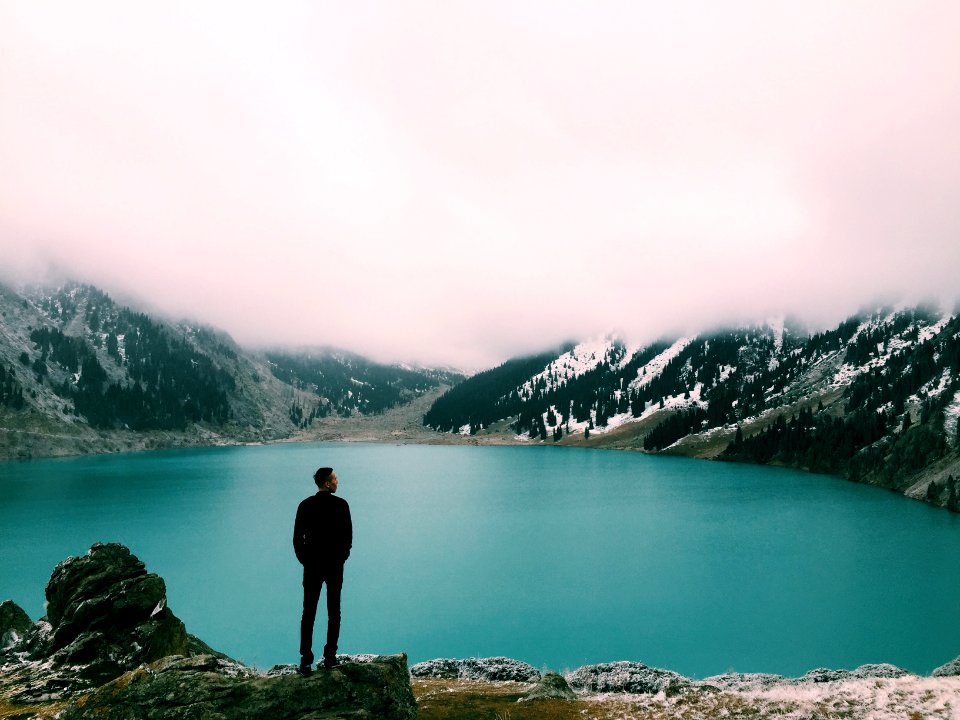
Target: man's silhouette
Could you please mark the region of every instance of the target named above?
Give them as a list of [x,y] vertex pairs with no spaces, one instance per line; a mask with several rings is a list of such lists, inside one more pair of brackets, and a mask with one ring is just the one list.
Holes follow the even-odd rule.
[[299,671],[304,676],[310,675],[314,656],[312,651],[313,631],[316,611],[322,585],[326,582],[328,620],[327,637],[323,652],[323,666],[329,669],[337,664],[336,656],[340,625],[340,605],[344,563],[349,556],[352,544],[352,525],[348,502],[334,495],[338,484],[337,475],[330,467],[317,469],[314,478],[319,492],[302,501],[297,510],[292,544],[297,558],[304,568],[303,581],[304,596],[301,623],[300,653],[301,659]]

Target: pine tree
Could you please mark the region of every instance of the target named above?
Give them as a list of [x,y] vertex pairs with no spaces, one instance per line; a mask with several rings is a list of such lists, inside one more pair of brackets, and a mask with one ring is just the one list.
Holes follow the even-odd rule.
[[960,512],[960,507],[958,507],[958,502],[955,479],[950,475],[947,482],[948,488],[948,498],[946,504],[946,508],[954,512]]

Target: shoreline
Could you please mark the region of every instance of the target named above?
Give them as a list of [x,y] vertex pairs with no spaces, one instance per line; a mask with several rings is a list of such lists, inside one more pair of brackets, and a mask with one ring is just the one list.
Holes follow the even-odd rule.
[[[521,441],[513,433],[485,430],[473,436],[437,432],[420,425],[398,429],[388,423],[386,427],[370,427],[367,418],[348,418],[283,437],[261,437],[225,436],[199,427],[192,433],[136,433],[132,431],[98,432],[95,446],[79,443],[80,437],[75,435],[44,433],[28,430],[0,428],[0,463],[8,462],[110,455],[184,449],[243,447],[330,442],[370,444],[487,447],[551,447],[632,452],[653,456],[680,457],[721,462],[717,442],[723,439],[714,431],[710,439],[711,449],[707,450],[696,440],[650,453],[631,440],[624,430],[640,423],[627,423],[609,432],[591,436],[588,441],[577,435],[571,442]],[[927,500],[926,491],[927,482],[932,479],[941,481],[947,472],[960,464],[958,458],[944,458],[953,465],[945,469],[935,464],[917,474],[906,488],[892,488],[878,483],[856,481],[838,474],[818,473],[807,468],[769,462],[763,467],[788,469],[870,486],[902,495],[906,498],[942,509],[947,507]],[[36,453],[30,450],[18,456],[6,450],[12,444],[4,440],[15,433],[68,440],[67,444],[51,451]]]

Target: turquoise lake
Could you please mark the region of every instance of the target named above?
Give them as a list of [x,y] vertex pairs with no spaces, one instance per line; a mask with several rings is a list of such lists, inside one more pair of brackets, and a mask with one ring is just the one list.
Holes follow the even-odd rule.
[[[960,517],[885,491],[795,471],[618,452],[542,447],[466,447],[324,443],[205,449],[1,463],[0,476],[0,599],[13,598],[35,619],[43,615],[44,587],[56,562],[97,542],[121,541],[167,582],[169,605],[191,631],[216,648],[257,667],[297,661],[301,571],[290,546],[294,514],[299,501],[314,491],[311,475],[318,466],[333,466],[340,480],[339,495],[350,503],[355,531],[354,549],[345,571],[340,652],[407,653],[412,663],[438,657],[507,656],[559,671],[593,663],[629,658],[698,678],[731,670],[798,675],[817,667],[852,668],[864,663],[889,662],[923,674],[959,655]],[[325,621],[318,619],[315,647],[321,647]]]

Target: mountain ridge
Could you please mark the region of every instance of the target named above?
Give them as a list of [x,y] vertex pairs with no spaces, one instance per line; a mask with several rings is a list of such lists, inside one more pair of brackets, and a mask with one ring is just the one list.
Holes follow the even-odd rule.
[[451,369],[376,363],[348,351],[324,346],[255,350],[241,347],[225,332],[197,323],[161,319],[119,304],[94,286],[68,282],[55,288],[0,288],[0,459],[200,445],[325,440],[484,444],[550,444],[619,449],[795,467],[885,487],[957,511],[960,468],[960,331],[959,315],[926,306],[876,308],[859,312],[830,329],[813,332],[786,318],[665,338],[644,344],[630,343],[616,335],[563,344],[465,377]]
[[374,416],[410,402],[438,388],[458,382],[463,376],[448,370],[376,363],[356,354],[330,348],[296,351],[243,349],[225,332],[203,324],[162,319],[114,302],[107,293],[92,286],[69,282],[53,287],[36,286],[17,288],[0,286],[0,459],[183,446],[277,441],[295,437],[328,417]]
[[[470,378],[436,402],[424,422],[437,431],[475,436],[512,433],[517,442],[602,447],[779,465],[835,474],[888,488],[957,511],[957,479],[960,475],[960,456],[957,419],[960,414],[960,320],[955,313],[921,306],[866,310],[823,332],[810,332],[782,320],[666,339],[633,347],[615,335],[586,342],[546,359],[542,366],[495,397],[476,396]],[[496,386],[496,378],[487,377],[486,386]],[[457,401],[469,395],[470,404]]]

